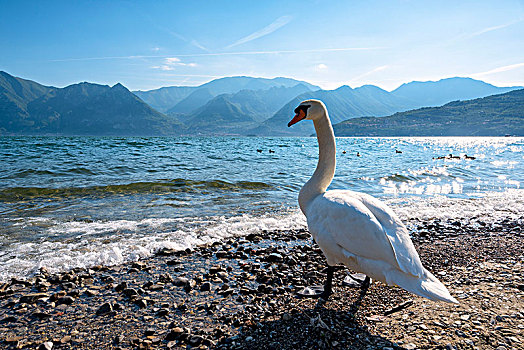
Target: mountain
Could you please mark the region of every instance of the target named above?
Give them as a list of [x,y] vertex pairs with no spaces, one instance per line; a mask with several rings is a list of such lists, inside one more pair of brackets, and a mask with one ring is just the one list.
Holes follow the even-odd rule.
[[133,91],[134,94],[140,98],[145,102],[155,109],[161,112],[165,112],[169,109],[188,96],[192,92],[196,89],[196,87],[180,86],[173,86],[171,87],[165,87],[154,90],[146,91]]
[[26,119],[30,116],[27,111],[27,107],[28,103],[55,89],[54,87],[50,87],[39,84],[33,81],[23,79],[12,76],[4,71],[0,71],[0,117],[4,125],[15,125],[19,124],[22,126],[31,122]]
[[404,84],[391,92],[392,95],[410,100],[414,103],[413,108],[424,107],[440,106],[451,101],[460,100],[468,100],[508,92],[522,87],[497,87],[487,83],[469,78],[454,77],[435,81],[430,81],[422,82],[416,81]]
[[[111,86],[86,83],[81,83],[68,86],[64,88],[55,88],[45,87],[33,82],[13,77],[4,72],[1,84],[2,100],[0,112],[0,134],[47,134],[70,135],[164,135],[176,134],[181,132],[181,124],[175,120],[156,111],[120,84]],[[8,102],[15,101],[18,107],[17,111],[6,110],[5,106],[12,107],[13,103],[3,104],[6,98],[10,98]]]
[[517,89],[517,87],[498,87],[476,80],[468,78],[451,78],[433,82],[414,82],[402,85],[391,93],[372,85],[367,85],[354,89],[347,86],[343,86],[335,90],[327,91],[323,90],[305,93],[291,100],[285,105],[272,117],[249,133],[257,135],[309,135],[314,133],[314,127],[309,123],[298,124],[289,130],[284,127],[292,116],[292,111],[301,101],[310,98],[320,99],[327,105],[331,120],[334,124],[347,119],[368,116],[374,116],[378,117],[422,107],[440,105],[456,100],[483,97]]
[[242,90],[233,94],[222,94],[215,97],[208,102],[203,106],[181,120],[192,130],[205,134],[245,134],[247,130],[255,127],[262,121],[268,118],[272,115],[286,102],[290,99],[306,91],[310,91],[308,87],[302,84],[298,84],[292,87],[275,87],[265,90]]
[[299,84],[305,86],[310,90],[317,90],[321,88],[305,82],[287,78],[277,78],[271,79],[240,76],[241,77],[231,77],[216,79],[200,86],[194,89],[189,95],[167,110],[167,114],[188,114],[201,107],[213,98],[222,94],[233,94],[243,90],[267,90],[276,87],[280,87],[291,88]]
[[228,135],[241,133],[246,129],[254,127],[257,123],[254,119],[242,111],[241,107],[237,104],[230,102],[226,95],[221,95],[210,101],[204,106],[198,110],[193,114],[191,119],[185,122],[189,129],[194,133],[211,135]]
[[292,99],[271,117],[249,133],[257,135],[309,135],[313,133],[314,129],[312,123],[304,123],[298,124],[289,129],[285,126],[293,116],[293,111],[300,102],[307,99],[319,99],[323,101],[328,109],[331,121],[337,123],[350,118],[369,115],[385,116],[400,110],[408,110],[412,102],[401,97],[392,96],[390,93],[375,86],[366,85],[359,88],[353,89],[348,86],[343,86],[335,90],[320,90],[299,95]]
[[334,125],[334,131],[337,136],[501,136],[509,134],[519,136],[524,136],[524,88],[505,93],[467,101],[454,101],[439,107],[423,108],[399,113],[386,117],[379,118],[375,117],[368,117],[351,119]]

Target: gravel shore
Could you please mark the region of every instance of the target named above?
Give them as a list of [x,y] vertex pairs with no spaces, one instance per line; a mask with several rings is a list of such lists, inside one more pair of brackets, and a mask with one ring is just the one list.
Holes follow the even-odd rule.
[[360,289],[342,284],[349,270],[342,268],[335,273],[334,293],[329,301],[297,298],[296,292],[305,285],[324,283],[325,260],[306,230],[259,233],[185,251],[164,250],[147,259],[114,267],[97,266],[51,276],[45,269],[28,280],[13,280],[0,286],[0,348],[82,349],[282,349],[524,349],[524,243],[523,218],[488,224],[478,220],[448,221],[435,220],[422,222],[415,219],[407,222],[424,266],[434,273],[459,301],[460,305],[433,302],[375,281],[364,296]]

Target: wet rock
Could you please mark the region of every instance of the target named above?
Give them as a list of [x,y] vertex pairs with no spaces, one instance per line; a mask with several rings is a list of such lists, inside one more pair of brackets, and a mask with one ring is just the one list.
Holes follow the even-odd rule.
[[202,283],[202,284],[200,288],[201,291],[206,292],[211,290],[211,283],[209,282],[206,282]]
[[146,308],[148,305],[148,303],[146,299],[139,299],[135,301],[135,304],[141,308]]
[[172,276],[168,273],[164,273],[159,276],[159,282],[164,283],[172,283],[173,281],[173,280]]
[[123,290],[123,294],[129,298],[138,296],[139,294],[137,290],[133,288],[127,288]]
[[45,320],[50,318],[53,316],[45,312],[43,312],[37,311],[32,313],[32,316],[41,320]]
[[169,333],[166,334],[165,340],[169,342],[169,341],[178,340],[182,338],[184,338],[185,332],[183,328],[179,327],[175,327],[171,329]]
[[158,309],[157,316],[161,317],[166,316],[169,314],[169,309],[165,308],[161,308],[159,311]]
[[104,315],[109,313],[113,311],[113,306],[111,303],[107,302],[103,304],[102,304],[98,310],[96,312],[97,315]]
[[279,262],[283,261],[283,256],[280,254],[276,253],[272,253],[268,255],[265,260],[269,262]]
[[64,304],[67,305],[71,305],[75,300],[76,299],[71,296],[65,296],[58,299],[57,298],[56,305],[60,305]]
[[120,292],[128,288],[128,286],[127,281],[126,283],[125,281],[120,283],[115,287],[115,291]]
[[38,299],[47,298],[49,297],[49,294],[45,293],[30,293],[20,297],[19,302],[20,303],[32,304],[38,300]]
[[184,277],[178,277],[173,280],[173,284],[176,286],[185,286],[189,283],[189,279]]
[[196,347],[202,344],[203,338],[201,336],[195,335],[193,336],[191,336],[188,340],[188,344],[194,347]]

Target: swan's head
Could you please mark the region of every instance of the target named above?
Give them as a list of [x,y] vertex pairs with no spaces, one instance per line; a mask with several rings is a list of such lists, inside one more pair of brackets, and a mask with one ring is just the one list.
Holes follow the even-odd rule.
[[306,100],[301,102],[298,107],[294,110],[295,114],[294,118],[288,123],[288,127],[302,120],[306,119],[311,120],[315,120],[320,118],[326,115],[326,110],[325,106],[322,101],[318,100],[310,99],[312,100]]

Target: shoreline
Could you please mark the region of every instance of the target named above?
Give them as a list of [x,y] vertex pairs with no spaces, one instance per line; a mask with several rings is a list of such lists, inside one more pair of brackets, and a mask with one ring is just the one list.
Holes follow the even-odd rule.
[[490,225],[479,221],[419,221],[411,218],[407,223],[424,266],[438,277],[460,302],[458,306],[430,301],[397,288],[374,281],[364,298],[360,298],[360,289],[342,285],[347,269],[336,270],[334,281],[334,293],[328,302],[298,298],[295,292],[305,285],[324,283],[325,260],[305,230],[267,232],[232,238],[186,251],[162,250],[152,257],[118,266],[100,266],[50,275],[44,270],[28,280],[15,279],[0,286],[0,348],[117,349],[171,349],[194,348],[241,349],[363,349],[368,348],[401,349],[524,349],[524,277],[523,217],[515,221],[507,219]]

